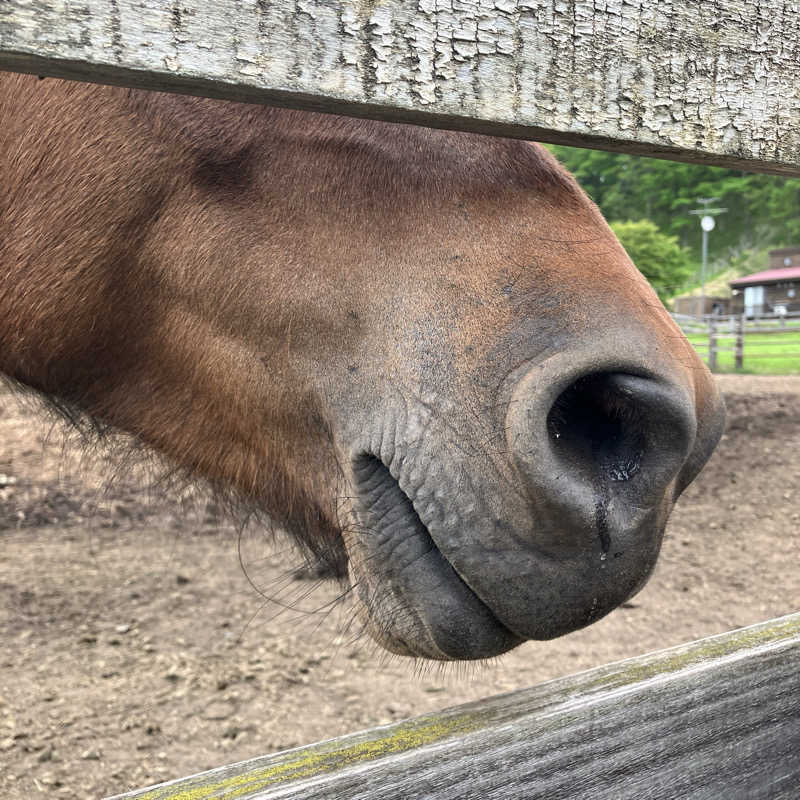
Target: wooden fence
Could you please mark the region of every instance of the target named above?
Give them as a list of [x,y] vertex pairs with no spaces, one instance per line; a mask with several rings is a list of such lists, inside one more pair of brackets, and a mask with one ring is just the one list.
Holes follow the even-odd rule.
[[4,0],[0,5],[0,69],[410,122],[784,174],[798,174],[800,156],[800,60],[795,49],[800,37],[800,11],[785,0],[692,0],[680,3],[655,3],[650,0],[394,0],[241,0],[237,2],[153,0]]
[[404,722],[241,763],[119,797],[115,800],[335,800],[490,800],[524,800],[564,798],[603,800],[666,798],[796,800],[800,792],[800,613],[762,624],[584,672],[576,675]]
[[737,370],[781,373],[800,372],[800,312],[780,315],[764,315],[750,319],[743,315],[715,315],[698,318],[679,315],[673,315],[686,336],[713,372],[728,372]]
[[[0,5],[0,69],[461,129],[791,175],[800,175],[800,7],[782,0],[689,0],[684,3],[654,3],[647,0],[379,0],[238,0],[83,0],[79,4],[48,0],[4,0]],[[242,764],[139,793],[138,798],[520,798],[797,798],[800,784],[800,619],[796,615],[739,632],[405,723]]]

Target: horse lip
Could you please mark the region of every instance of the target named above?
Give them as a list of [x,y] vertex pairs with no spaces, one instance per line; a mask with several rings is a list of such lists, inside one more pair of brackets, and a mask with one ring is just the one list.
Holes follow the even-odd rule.
[[[631,596],[646,578],[638,562],[642,562],[648,575],[656,552],[640,552],[632,561],[616,551],[603,558],[590,547],[572,555],[552,552],[533,537],[527,538],[497,520],[489,509],[463,518],[470,530],[458,530],[454,515],[442,520],[441,500],[432,498],[429,483],[419,482],[420,464],[411,461],[407,451],[387,464],[372,451],[355,456],[352,466],[357,490],[359,528],[348,546],[351,568],[370,633],[384,648],[400,654],[439,659],[470,659],[496,656],[529,639],[549,639],[575,630],[597,619]],[[370,499],[380,487],[389,487],[406,502],[406,514],[375,506]],[[434,563],[434,569],[409,562],[407,548],[426,542],[425,557]],[[560,586],[571,586],[571,575],[587,582],[575,597],[561,591]],[[389,600],[385,603],[373,601],[384,589]],[[378,470],[382,473],[372,483],[364,479]],[[401,482],[420,489],[402,489]],[[532,511],[527,502],[519,510]],[[641,541],[632,548],[641,551]],[[493,566],[487,578],[486,567]],[[413,617],[413,624],[403,624]]]
[[[499,654],[515,646],[524,640],[500,621],[489,606],[479,597],[440,549],[420,515],[414,501],[383,461],[370,453],[363,453],[354,460],[353,471],[359,491],[361,510],[373,524],[375,556],[383,550],[386,559],[373,558],[373,569],[380,571],[378,580],[396,590],[420,618],[421,625],[433,639],[432,647],[406,632],[393,632],[388,648],[405,654],[448,659],[482,658]],[[390,507],[374,509],[388,496]],[[426,585],[435,592],[425,594]],[[392,632],[382,630],[384,637]]]

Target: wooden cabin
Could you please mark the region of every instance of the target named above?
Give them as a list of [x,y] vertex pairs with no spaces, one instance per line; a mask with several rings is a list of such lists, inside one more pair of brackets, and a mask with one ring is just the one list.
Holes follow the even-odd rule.
[[767,270],[734,279],[729,284],[733,292],[731,313],[744,313],[747,317],[759,316],[765,314],[778,314],[800,312],[800,246],[770,250]]

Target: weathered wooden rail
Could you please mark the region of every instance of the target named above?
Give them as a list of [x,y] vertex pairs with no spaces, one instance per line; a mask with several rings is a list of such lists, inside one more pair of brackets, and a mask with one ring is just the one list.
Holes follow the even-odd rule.
[[[682,3],[653,3],[642,0],[400,0],[173,1],[169,0],[4,0],[0,5],[0,69],[468,130],[800,176],[800,6],[780,0],[690,0]],[[800,614],[393,726],[246,762],[126,796],[152,800],[168,798],[504,798],[795,798],[800,796]]]
[[85,0],[79,3],[54,0],[4,0],[0,5],[0,69],[359,115],[781,173],[797,174],[800,158],[800,12],[796,4],[775,0],[696,0],[654,3],[649,0],[404,0],[303,0],[218,2],[214,0]]
[[265,800],[269,799],[336,800],[464,800],[558,798],[623,800],[627,798],[681,798],[795,800],[800,793],[800,613],[594,670],[404,722],[237,764],[122,796],[128,800]]

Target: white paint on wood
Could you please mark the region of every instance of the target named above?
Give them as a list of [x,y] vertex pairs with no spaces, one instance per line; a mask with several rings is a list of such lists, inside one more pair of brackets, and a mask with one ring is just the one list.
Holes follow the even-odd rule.
[[404,722],[257,759],[122,796],[117,800],[276,799],[309,800],[532,800],[536,798],[619,800],[704,798],[796,800],[800,770],[800,613],[737,631],[611,665],[521,691],[495,697]]
[[407,121],[775,171],[800,172],[800,4],[781,0],[713,0],[655,3],[648,0],[244,0],[82,0],[3,0],[0,4],[0,68]]

